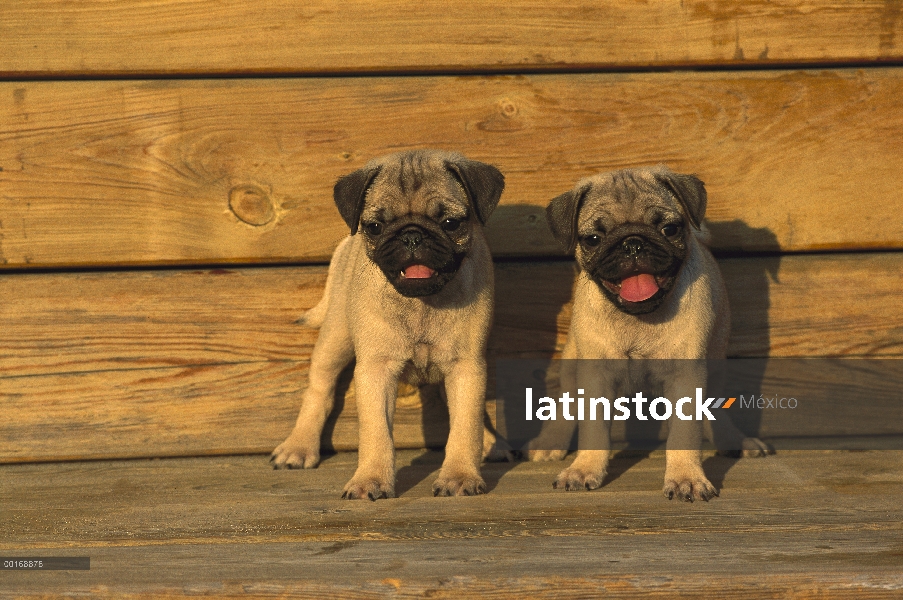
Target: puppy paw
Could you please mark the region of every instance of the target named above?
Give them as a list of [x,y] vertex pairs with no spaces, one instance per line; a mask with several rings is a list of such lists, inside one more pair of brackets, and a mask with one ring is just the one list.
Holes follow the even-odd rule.
[[372,501],[379,499],[386,499],[394,497],[394,485],[384,481],[374,478],[359,478],[355,475],[345,486],[341,497],[348,500],[359,499],[368,499]]
[[517,458],[517,454],[505,440],[496,436],[487,430],[484,433],[484,440],[482,454],[482,460],[488,462],[514,462]]
[[715,488],[704,476],[700,476],[692,478],[666,478],[664,483],[663,492],[666,498],[671,499],[676,497],[682,501],[689,502],[696,500],[700,500],[707,501],[719,495],[718,491]]
[[773,452],[766,444],[759,439],[754,437],[745,437],[742,442],[742,457],[749,458],[764,457]]
[[588,490],[594,490],[601,487],[607,471],[594,471],[577,468],[572,466],[562,471],[553,483],[553,488],[558,489],[563,489],[567,491]]
[[753,437],[744,437],[740,444],[741,448],[729,449],[726,450],[722,449],[716,452],[717,455],[732,458],[752,458],[763,457],[773,453],[773,450],[766,444],[757,438]]
[[527,456],[529,461],[538,462],[544,462],[561,461],[567,456],[567,450],[537,450],[531,449],[527,451]]
[[438,479],[433,483],[432,490],[434,496],[472,496],[486,493],[486,486],[484,480],[478,475],[444,475],[441,471]]
[[270,461],[275,469],[285,468],[289,469],[316,468],[320,461],[320,452],[319,443],[311,444],[303,440],[301,436],[297,436],[293,433],[281,444],[273,451],[270,457]]

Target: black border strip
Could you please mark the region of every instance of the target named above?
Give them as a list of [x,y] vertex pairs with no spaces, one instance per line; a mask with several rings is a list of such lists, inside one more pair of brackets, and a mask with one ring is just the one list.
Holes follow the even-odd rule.
[[[122,265],[44,266],[3,267],[0,271],[0,278],[7,276],[37,274],[59,274],[176,271],[208,271],[211,275],[226,274],[231,271],[243,271],[259,269],[268,269],[328,266],[328,261],[309,261],[287,260],[286,261],[246,262],[174,263]],[[850,248],[800,251],[750,251],[712,250],[713,255],[719,259],[735,259],[777,257],[817,256],[879,254],[903,254],[903,248]],[[495,264],[507,264],[549,262],[574,262],[574,256],[537,254],[533,255],[501,256],[493,258]]]
[[482,67],[456,67],[438,66],[433,68],[334,70],[279,70],[265,71],[247,70],[199,71],[195,72],[181,71],[166,72],[152,71],[108,71],[86,72],[64,71],[26,72],[4,71],[0,66],[0,82],[84,81],[155,80],[189,80],[329,78],[412,77],[470,76],[479,77],[534,75],[628,74],[682,72],[730,72],[884,68],[903,67],[903,57],[862,60],[792,61],[748,61],[705,63],[668,63],[648,65],[624,65],[603,63],[579,65],[513,65]]

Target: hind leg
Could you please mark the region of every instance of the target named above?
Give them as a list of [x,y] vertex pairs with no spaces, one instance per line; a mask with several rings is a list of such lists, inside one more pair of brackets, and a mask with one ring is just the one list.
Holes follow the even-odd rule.
[[[577,429],[577,422],[563,419],[543,421],[538,435],[527,443],[523,449],[529,461],[544,462],[559,461],[564,459],[569,451],[574,434]],[[573,335],[569,336],[563,349],[562,360],[557,362],[557,385],[553,382],[556,380],[554,366],[547,377],[548,393],[550,397],[558,397],[563,390],[574,393],[578,387],[577,382],[577,372],[576,347]]]
[[[604,405],[601,410],[602,414],[596,414],[596,408],[594,404],[588,411],[588,419],[578,422],[578,452],[572,464],[560,472],[553,484],[554,488],[570,491],[579,490],[595,490],[603,485],[611,455],[611,420],[605,418]],[[600,361],[572,361],[562,361],[561,385],[562,391],[568,391],[575,397],[604,395],[614,397],[611,392],[617,387],[615,382],[624,377],[624,370],[605,365]],[[558,444],[567,447],[570,441],[570,434],[558,440]],[[577,420],[569,423],[576,424]]]
[[[725,456],[750,458],[766,456],[769,452],[768,446],[756,437],[748,437],[734,424],[729,411],[719,411],[717,420],[713,421],[703,420],[703,436],[714,444],[719,455]],[[709,366],[709,385],[712,390],[712,394],[720,397],[727,396],[725,384],[728,364],[721,356],[719,360],[706,361]]]
[[736,427],[729,415],[719,415],[718,419],[712,422],[704,421],[704,434],[715,446],[719,455],[725,456],[746,458],[763,457],[770,453],[769,447],[757,437],[748,437]]

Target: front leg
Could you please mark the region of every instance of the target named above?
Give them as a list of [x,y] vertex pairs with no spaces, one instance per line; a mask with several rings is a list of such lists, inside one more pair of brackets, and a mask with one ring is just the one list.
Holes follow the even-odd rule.
[[483,442],[483,417],[485,402],[486,370],[485,360],[477,359],[455,361],[445,372],[445,384],[449,410],[450,426],[444,461],[438,477],[432,487],[434,496],[467,496],[485,493],[486,489],[485,483],[480,474],[480,466]]
[[352,343],[343,324],[328,320],[322,327],[311,357],[308,385],[303,394],[303,401],[293,430],[286,440],[273,451],[270,459],[275,468],[314,468],[319,464],[321,436],[326,421],[332,409],[336,387],[336,381],[340,373],[350,362],[354,355]]
[[[669,433],[666,446],[666,466],[663,490],[664,495],[669,499],[676,497],[682,501],[707,500],[718,496],[718,492],[706,477],[702,468],[701,447],[703,425],[701,421],[696,420],[696,402],[695,389],[700,388],[705,389],[706,371],[701,360],[684,362],[677,360],[675,372],[665,387],[666,397],[675,402],[674,411],[669,421]],[[677,398],[689,397],[692,401],[681,406]],[[702,403],[707,400],[703,396]]]
[[354,374],[357,406],[359,414],[359,465],[354,475],[344,488],[342,498],[349,499],[368,498],[373,501],[377,499],[394,497],[395,469],[395,455],[392,431],[399,376],[403,367],[403,362],[359,359]]

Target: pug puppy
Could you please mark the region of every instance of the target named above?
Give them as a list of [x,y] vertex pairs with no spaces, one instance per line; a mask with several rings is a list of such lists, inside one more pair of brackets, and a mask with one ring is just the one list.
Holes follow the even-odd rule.
[[359,466],[341,495],[345,499],[394,497],[395,461],[392,427],[399,380],[415,385],[444,381],[450,416],[450,430],[443,465],[432,489],[435,496],[473,495],[486,492],[480,473],[486,381],[485,349],[493,311],[493,264],[482,228],[500,200],[505,178],[495,167],[447,151],[415,150],[374,159],[361,169],[339,179],[334,188],[334,202],[352,234],[340,243],[332,258],[323,299],[302,318],[304,323],[321,329],[311,357],[308,385],[293,432],[271,455],[275,468],[314,468],[320,460],[320,435],[332,407],[337,375],[355,358],[354,376],[359,419]]
[[[727,295],[717,264],[705,244],[708,240],[703,224],[707,198],[703,182],[693,175],[678,174],[663,167],[627,169],[579,180],[574,189],[553,199],[546,209],[547,219],[554,237],[570,252],[575,250],[578,268],[570,330],[563,352],[563,359],[724,359],[731,327]],[[667,498],[707,501],[719,493],[702,472],[700,448],[703,422],[675,418],[670,418],[663,492]],[[580,434],[580,448],[572,465],[560,473],[553,486],[567,490],[594,489],[602,486],[610,456],[610,422]],[[681,361],[658,361],[664,372],[658,372],[666,397],[676,399],[706,385],[706,361],[696,360],[675,368]],[[741,450],[747,455],[764,455],[766,446],[754,438],[747,438],[721,413],[709,433],[720,450]],[[563,389],[613,384],[584,361],[564,361],[561,374]],[[562,459],[567,451],[545,449],[528,451],[532,460]],[[574,427],[567,420],[557,427]]]

